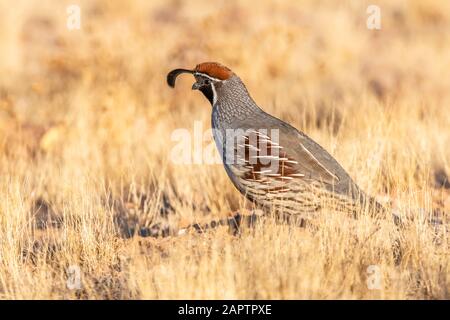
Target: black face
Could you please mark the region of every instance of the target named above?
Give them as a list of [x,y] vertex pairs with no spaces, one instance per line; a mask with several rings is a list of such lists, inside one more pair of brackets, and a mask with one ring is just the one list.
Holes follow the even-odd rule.
[[194,84],[192,88],[200,90],[212,105],[213,103],[214,97],[214,93],[211,85],[212,81],[212,80],[206,77],[200,75],[196,75],[195,78],[196,78],[196,82]]
[[214,97],[213,99],[214,94],[210,84],[207,86],[203,86],[200,90],[208,100],[211,104],[212,106]]

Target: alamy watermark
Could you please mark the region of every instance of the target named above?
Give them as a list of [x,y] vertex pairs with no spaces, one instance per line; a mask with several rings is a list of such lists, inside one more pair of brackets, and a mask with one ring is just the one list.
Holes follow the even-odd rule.
[[380,266],[376,265],[369,265],[366,270],[367,274],[367,278],[366,282],[368,290],[381,290],[382,278],[382,274]]
[[366,23],[367,29],[372,30],[380,30],[381,28],[381,10],[379,6],[377,5],[369,5],[366,10],[366,12],[369,16],[367,18]]
[[72,30],[80,30],[81,26],[81,9],[79,5],[75,5],[74,4],[67,6],[66,10],[67,16],[66,25],[67,29]]
[[72,265],[68,267],[67,271],[67,275],[68,277],[66,281],[66,285],[69,290],[77,290],[81,289],[82,285],[81,284],[81,270],[79,266],[77,265]]

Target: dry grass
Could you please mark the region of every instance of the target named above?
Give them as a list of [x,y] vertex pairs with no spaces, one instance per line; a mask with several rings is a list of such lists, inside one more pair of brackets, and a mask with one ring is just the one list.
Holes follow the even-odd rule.
[[[279,1],[238,2],[162,1],[82,1],[82,30],[66,30],[65,2],[16,0],[13,7],[6,1],[0,1],[0,253],[0,297],[4,299],[41,298],[92,298],[252,298],[450,299],[449,234],[436,235],[420,218],[404,230],[397,231],[388,220],[380,223],[364,218],[355,222],[326,211],[308,227],[302,229],[276,224],[270,219],[235,237],[224,230],[159,239],[138,236],[141,229],[165,218],[174,225],[223,216],[246,205],[219,165],[174,165],[170,160],[172,130],[184,127],[192,130],[194,121],[202,121],[205,130],[209,127],[210,107],[204,98],[189,90],[192,79],[182,78],[176,90],[168,89],[164,75],[173,67],[191,67],[200,61],[217,60],[229,66],[245,81],[256,101],[267,110],[304,131],[333,154],[366,192],[387,199],[405,215],[429,214],[433,211],[450,212],[449,183],[444,181],[450,173],[450,5],[449,1],[377,1],[382,10],[382,31],[369,31],[365,26],[367,1]],[[72,264],[81,267],[82,290],[70,290],[66,287],[67,271]],[[367,289],[367,266],[378,265],[382,274],[380,290]],[[127,237],[126,227],[136,231],[135,237]]]

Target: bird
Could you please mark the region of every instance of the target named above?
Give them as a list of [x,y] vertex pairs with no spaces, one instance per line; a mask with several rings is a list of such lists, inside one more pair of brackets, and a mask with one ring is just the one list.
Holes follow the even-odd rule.
[[234,185],[245,197],[265,212],[274,212],[290,217],[299,217],[306,219],[316,215],[323,209],[329,206],[337,211],[352,213],[353,217],[360,209],[365,208],[375,217],[387,213],[386,208],[362,190],[332,155],[307,135],[286,122],[266,112],[254,101],[240,77],[229,68],[217,62],[202,62],[193,69],[174,69],[167,74],[167,84],[174,89],[177,77],[181,74],[191,74],[196,79],[191,89],[200,91],[212,105],[211,120],[212,132],[226,172]]

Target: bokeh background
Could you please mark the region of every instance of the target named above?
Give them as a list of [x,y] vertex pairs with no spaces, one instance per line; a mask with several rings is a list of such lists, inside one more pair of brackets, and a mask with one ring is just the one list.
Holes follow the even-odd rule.
[[[389,298],[450,299],[449,240],[445,233],[439,237],[418,218],[435,214],[447,217],[450,207],[450,2],[446,1],[257,1],[56,1],[0,0],[0,297],[5,299],[40,298]],[[256,102],[266,110],[302,130],[331,152],[364,190],[403,213],[417,218],[414,226],[401,232],[388,225],[380,229],[371,220],[349,221],[325,212],[312,228],[301,230],[268,222],[235,238],[224,230],[160,239],[147,238],[149,228],[157,223],[179,226],[226,215],[247,205],[229,181],[221,165],[177,165],[171,162],[172,132],[179,127],[193,131],[194,121],[201,121],[205,130],[209,128],[211,107],[201,95],[190,90],[193,79],[181,76],[174,91],[166,86],[166,73],[176,67],[191,68],[203,61],[218,61],[228,66],[242,78]],[[81,7],[81,30],[68,30],[66,7],[73,3]],[[381,8],[381,30],[368,30],[366,8],[373,3]],[[378,265],[382,273],[380,289],[367,289],[367,266]],[[81,287],[71,290],[66,286],[69,265],[81,269]],[[401,248],[391,244],[400,232]]]

